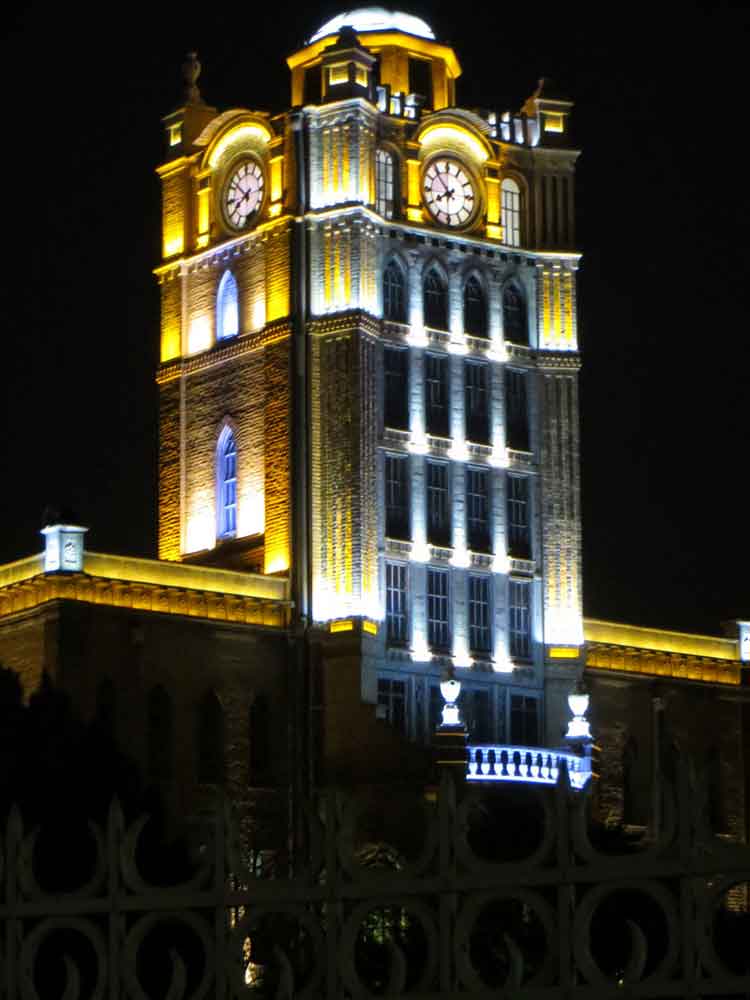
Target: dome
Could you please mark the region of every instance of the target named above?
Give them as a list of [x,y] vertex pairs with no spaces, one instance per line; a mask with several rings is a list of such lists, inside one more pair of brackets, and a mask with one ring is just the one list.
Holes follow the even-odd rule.
[[324,24],[309,40],[307,44],[312,44],[325,37],[338,34],[344,26],[352,26],[357,33],[379,31],[399,31],[430,40],[435,40],[435,36],[429,25],[422,19],[412,15],[379,7],[367,7],[344,12]]

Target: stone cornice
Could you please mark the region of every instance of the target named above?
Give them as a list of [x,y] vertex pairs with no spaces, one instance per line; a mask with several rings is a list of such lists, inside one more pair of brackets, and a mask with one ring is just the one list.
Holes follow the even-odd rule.
[[201,372],[262,349],[283,340],[288,339],[291,335],[291,325],[287,318],[269,324],[260,331],[233,338],[227,343],[218,344],[206,351],[194,356],[169,362],[160,366],[157,372],[156,381],[159,386],[183,376]]

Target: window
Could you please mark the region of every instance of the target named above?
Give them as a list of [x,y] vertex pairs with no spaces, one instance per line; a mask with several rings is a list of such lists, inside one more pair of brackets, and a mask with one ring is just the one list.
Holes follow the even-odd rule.
[[378,705],[381,711],[381,715],[396,729],[406,736],[408,730],[407,681],[385,678],[378,678]]
[[527,393],[526,388],[526,375],[522,372],[506,369],[505,387],[506,391],[506,435],[507,445],[512,449],[517,450],[528,451],[530,446]]
[[509,623],[510,655],[512,659],[529,660],[531,653],[531,623],[530,584],[525,582],[510,580],[509,585]]
[[305,70],[304,79],[304,91],[303,100],[305,105],[318,104],[321,102],[322,94],[322,65],[318,64]]
[[470,576],[468,578],[469,630],[469,641],[471,652],[488,653],[491,648],[491,620],[490,579],[485,576]]
[[471,741],[477,743],[484,743],[494,739],[492,720],[492,703],[490,690],[486,688],[468,688],[462,685],[459,701],[460,716],[466,727]]
[[403,270],[395,260],[391,260],[385,268],[383,276],[383,306],[384,318],[393,322],[406,323],[406,309],[405,278]]
[[392,154],[379,148],[376,152],[376,211],[386,219],[392,219],[394,214],[394,159]]
[[464,332],[471,336],[487,338],[487,307],[484,292],[480,281],[476,275],[471,275],[464,285]]
[[424,359],[425,369],[425,416],[427,433],[436,436],[449,437],[449,414],[448,399],[449,395],[448,374],[448,357],[426,354]]
[[385,347],[384,352],[384,426],[407,430],[409,426],[409,351],[404,349]]
[[238,335],[239,329],[239,317],[238,292],[236,280],[231,271],[227,270],[223,275],[219,284],[217,295],[217,314],[216,319],[217,341]]
[[426,490],[427,506],[427,540],[433,544],[447,546],[451,545],[451,509],[449,499],[449,464],[442,462],[434,462],[428,461],[426,466],[427,480]]
[[504,240],[507,245],[517,247],[521,246],[521,202],[520,189],[516,181],[511,178],[506,178],[502,181],[501,188],[502,201],[501,206],[501,222],[504,234]]
[[150,778],[155,781],[170,780],[173,772],[174,711],[171,699],[162,685],[156,685],[149,694],[147,708],[147,765]]
[[432,63],[426,60],[415,58],[409,58],[408,64],[409,76],[409,93],[421,95],[425,100],[425,106],[432,109],[433,103]]
[[410,530],[408,476],[408,457],[400,456],[386,455],[385,462],[386,535],[391,538],[408,540],[410,536]]
[[536,697],[518,694],[512,694],[511,699],[511,743],[523,746],[536,746],[539,742],[538,706],[538,701]]
[[489,394],[489,365],[472,361],[467,361],[464,366],[465,410],[466,436],[469,441],[486,444],[490,443]]
[[224,763],[225,725],[223,708],[216,693],[211,691],[204,696],[198,706],[196,729],[197,773],[199,783],[221,785],[224,780]]
[[389,642],[404,643],[407,639],[407,566],[400,564],[386,563],[386,613],[387,637]]
[[444,570],[427,569],[427,596],[428,644],[431,649],[438,651],[447,651],[450,643],[449,626],[448,587],[448,572]]
[[490,533],[489,472],[485,469],[467,468],[466,475],[467,544],[470,550],[477,552],[491,552]]
[[218,536],[222,538],[235,537],[237,528],[237,455],[234,435],[229,427],[225,427],[220,436],[217,451]]
[[425,276],[423,285],[424,325],[436,330],[448,331],[448,291],[446,283],[438,270],[433,266],[428,269]]
[[528,480],[521,477],[509,476],[507,484],[508,549],[510,555],[520,558],[530,558],[531,551]]
[[502,303],[504,336],[507,341],[519,344],[528,344],[528,332],[525,302],[522,292],[514,283],[505,286]]

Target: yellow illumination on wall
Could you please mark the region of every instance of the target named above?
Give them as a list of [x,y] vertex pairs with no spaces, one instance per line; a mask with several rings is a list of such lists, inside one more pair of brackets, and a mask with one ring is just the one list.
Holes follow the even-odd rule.
[[378,635],[378,626],[376,622],[368,620],[365,620],[362,625],[363,631],[369,634],[374,635]]
[[329,85],[335,85],[348,82],[349,78],[348,67],[348,63],[338,63],[330,66],[328,71],[329,79]]
[[[458,78],[462,72],[460,64],[453,49],[441,43],[394,31],[376,31],[362,33],[363,42],[369,51],[377,55],[382,48],[391,47],[401,50],[398,54],[413,54],[444,61],[448,72],[453,79]],[[297,67],[304,66],[318,58],[324,50],[332,44],[332,37],[324,37],[293,54],[287,58],[287,65],[292,70]],[[392,86],[392,89],[408,90],[408,85],[398,88]],[[384,78],[381,70],[381,78]]]
[[434,146],[443,146],[456,144],[465,148],[477,160],[484,163],[489,157],[489,153],[483,142],[478,139],[476,135],[464,127],[456,124],[442,124],[428,125],[418,136],[423,147],[427,145]]
[[331,633],[351,632],[354,628],[354,623],[350,620],[346,620],[344,621],[334,621],[330,623],[329,629]]
[[543,127],[544,131],[551,132],[560,133],[564,132],[564,116],[558,113],[544,112],[542,114]]
[[270,159],[270,196],[272,202],[278,202],[282,198],[283,190],[283,154]]
[[188,353],[193,354],[201,352],[211,347],[212,335],[211,320],[206,316],[201,316],[192,320],[189,328],[188,343]]
[[288,571],[289,567],[289,558],[288,551],[281,553],[271,553],[270,558],[268,552],[266,556],[264,571],[268,574],[274,574]]
[[423,212],[421,208],[409,207],[407,210],[407,217],[408,221],[418,223],[422,223],[424,220]]
[[184,239],[182,233],[181,234],[165,236],[163,247],[163,254],[165,258],[168,258],[182,254],[184,247]]
[[592,619],[584,619],[584,635],[587,642],[593,642],[634,647],[650,650],[678,653],[697,656],[707,656],[717,659],[738,660],[738,645],[736,639],[677,632]]
[[[408,206],[419,206],[421,201],[420,182],[420,165],[418,160],[414,159],[407,159],[407,184]],[[409,217],[412,221],[416,221],[410,215]],[[421,220],[421,209],[419,216]]]
[[165,325],[162,331],[161,340],[160,360],[163,363],[173,359],[179,357],[181,353],[181,338],[179,324],[171,324]]
[[486,234],[487,238],[501,242],[503,233],[502,231],[502,227],[498,225],[490,225],[488,224],[486,228]]
[[499,228],[500,212],[500,180],[496,177],[485,177],[487,196],[487,212],[488,232],[491,224]]
[[244,143],[250,140],[259,140],[264,143],[269,143],[273,135],[267,127],[258,123],[245,122],[230,129],[221,137],[213,148],[208,159],[208,164],[213,170],[219,162],[229,147],[237,143]]
[[368,73],[363,67],[357,66],[355,70],[355,80],[358,85],[365,87],[368,85]]
[[576,647],[550,647],[548,656],[552,659],[577,659],[579,655],[579,649]]
[[264,298],[258,297],[252,305],[251,316],[252,328],[254,332],[260,330],[265,326],[266,318],[266,304]]
[[[198,245],[201,246],[208,242],[208,237],[210,225],[210,197],[211,189],[208,185],[198,189],[198,228],[199,236]],[[201,243],[201,237],[205,237],[205,242]]]
[[180,144],[182,140],[182,123],[180,122],[169,125],[169,145],[172,147]]

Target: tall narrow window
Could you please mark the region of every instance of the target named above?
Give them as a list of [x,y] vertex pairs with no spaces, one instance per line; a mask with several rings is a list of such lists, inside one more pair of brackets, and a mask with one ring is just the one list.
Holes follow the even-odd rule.
[[216,692],[210,691],[202,698],[198,706],[196,725],[197,776],[200,783],[220,785],[224,782],[225,728],[224,711]]
[[433,105],[433,90],[432,63],[427,60],[410,57],[408,61],[409,85],[409,93],[421,95],[425,100],[425,106],[431,109]]
[[147,705],[147,765],[150,778],[155,781],[169,780],[173,773],[174,721],[174,713],[172,701],[163,686],[157,685],[150,692]]
[[517,247],[521,246],[521,199],[519,186],[516,181],[511,178],[506,178],[502,181],[501,188],[502,199],[501,218],[505,243],[510,246]]
[[404,272],[395,260],[391,260],[386,267],[383,274],[383,310],[385,319],[393,322],[406,323],[406,301]]
[[376,152],[376,211],[386,219],[392,219],[394,212],[394,159],[392,154],[379,148]]
[[467,544],[470,550],[477,552],[489,552],[491,548],[489,485],[489,473],[487,469],[467,468],[466,475]]
[[488,742],[494,738],[492,722],[492,708],[491,693],[488,688],[468,688],[463,684],[459,700],[460,715],[466,726],[471,742],[481,743]]
[[425,408],[426,430],[430,435],[445,437],[449,437],[449,409],[448,358],[444,356],[426,354],[424,359],[425,373]]
[[234,436],[229,427],[225,427],[220,436],[217,451],[217,483],[218,535],[222,538],[235,537],[237,529],[237,454]]
[[428,269],[425,276],[423,285],[424,325],[430,328],[443,331],[448,330],[448,288],[440,272],[433,266]]
[[509,476],[507,483],[507,512],[508,534],[508,550],[510,555],[524,559],[530,558],[531,550],[528,481],[525,477]]
[[303,100],[306,105],[321,103],[322,89],[322,65],[318,64],[305,70],[304,77],[304,91]]
[[506,392],[506,440],[510,449],[528,451],[530,445],[527,392],[526,388],[526,377],[525,373],[506,368],[505,388]]
[[522,292],[516,285],[511,283],[505,286],[502,301],[504,336],[507,341],[523,345],[528,344],[528,329],[525,302]]
[[239,329],[239,308],[237,282],[231,271],[227,270],[223,275],[219,284],[217,295],[216,319],[217,341],[238,335]]
[[530,658],[531,652],[531,618],[530,585],[525,582],[510,580],[509,585],[509,622],[510,656],[514,659],[526,660]]
[[476,275],[471,275],[466,282],[464,288],[464,330],[466,334],[476,337],[487,338],[487,305],[482,285]]
[[464,368],[466,437],[469,441],[485,444],[490,442],[489,395],[489,366],[483,362],[467,361]]
[[407,568],[404,564],[386,563],[386,614],[387,636],[389,642],[402,643],[406,641],[407,637]]
[[384,718],[400,732],[406,736],[408,730],[407,682],[403,680],[384,678],[378,678],[378,705]]
[[470,648],[473,652],[488,653],[491,647],[491,628],[490,579],[485,576],[468,576],[469,616],[469,640]]
[[410,521],[408,480],[409,460],[407,456],[385,455],[385,481],[386,535],[391,538],[407,540],[410,538]]
[[449,546],[451,542],[451,533],[449,491],[449,465],[444,462],[436,462],[428,461],[426,466],[427,480],[427,538],[430,543],[441,546]]
[[385,347],[384,352],[384,422],[386,427],[407,430],[409,426],[409,356],[408,349]]
[[534,746],[538,744],[539,740],[538,698],[514,693],[511,697],[511,742],[516,745],[527,746]]
[[444,652],[448,650],[450,641],[448,592],[448,571],[427,569],[427,595],[428,643],[431,649]]

